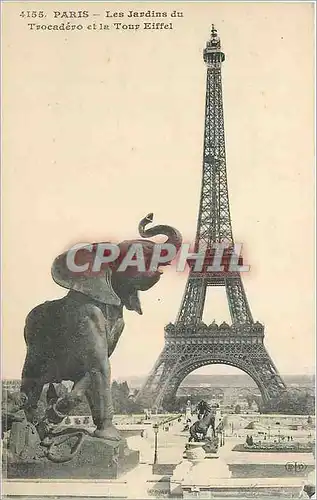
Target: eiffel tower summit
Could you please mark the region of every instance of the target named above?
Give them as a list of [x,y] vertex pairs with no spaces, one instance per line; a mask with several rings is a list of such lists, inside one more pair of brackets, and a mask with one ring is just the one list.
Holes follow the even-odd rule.
[[[264,344],[264,326],[253,319],[239,270],[230,270],[228,262],[235,254],[228,193],[222,89],[222,65],[226,58],[221,49],[221,42],[216,29],[212,24],[211,34],[203,53],[207,73],[206,84],[204,142],[201,194],[195,242],[195,253],[204,250],[206,256],[202,267],[198,272],[194,262],[189,264],[190,269],[187,283],[176,321],[165,326],[165,345],[138,397],[138,401],[149,408],[166,408],[175,400],[177,389],[185,377],[194,370],[206,365],[215,364],[225,364],[241,369],[253,379],[261,393],[263,404],[267,408],[286,388]],[[202,320],[206,299],[207,287],[225,287],[232,325],[224,323],[206,325]],[[215,244],[224,244],[226,248],[222,256],[222,271],[210,271],[210,264],[215,252]],[[244,264],[240,256],[237,263]]]

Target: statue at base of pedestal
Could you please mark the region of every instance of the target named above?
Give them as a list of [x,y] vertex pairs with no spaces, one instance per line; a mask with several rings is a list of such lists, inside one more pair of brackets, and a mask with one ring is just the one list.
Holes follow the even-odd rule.
[[216,409],[210,405],[205,401],[203,400],[198,403],[196,410],[198,416],[198,420],[189,428],[190,436],[189,441],[199,442],[200,441],[205,441],[209,428],[211,428],[212,436],[216,437],[215,422]]

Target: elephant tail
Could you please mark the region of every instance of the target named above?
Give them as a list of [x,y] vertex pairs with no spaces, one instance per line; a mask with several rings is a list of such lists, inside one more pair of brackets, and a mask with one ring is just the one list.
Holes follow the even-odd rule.
[[[79,451],[87,434],[87,433],[82,431],[71,433],[70,434],[68,429],[68,431],[65,435],[65,439],[57,443],[54,439],[48,448],[46,455],[47,459],[55,463],[65,463],[71,461],[74,457]],[[78,438],[74,445],[70,449],[70,453],[66,454],[55,454],[53,451],[58,450],[59,446],[68,441],[72,437]]]

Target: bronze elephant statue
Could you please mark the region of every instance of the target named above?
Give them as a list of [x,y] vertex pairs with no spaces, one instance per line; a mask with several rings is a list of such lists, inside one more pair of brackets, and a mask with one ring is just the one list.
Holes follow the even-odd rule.
[[[27,352],[22,374],[21,391],[28,397],[25,409],[29,422],[34,418],[39,399],[44,385],[69,380],[75,382],[72,391],[66,396],[59,399],[48,409],[47,416],[49,422],[59,423],[86,396],[96,428],[94,436],[115,440],[120,439],[119,433],[112,423],[113,413],[111,394],[109,359],[115,348],[124,328],[123,311],[124,307],[142,314],[139,292],[148,290],[159,281],[161,274],[159,269],[154,270],[146,266],[144,271],[132,267],[122,272],[118,272],[118,262],[104,266],[98,274],[72,274],[66,264],[67,251],[56,258],[52,266],[52,276],[55,282],[69,291],[65,297],[38,305],[27,315],[24,334]],[[181,245],[182,237],[178,230],[166,225],[158,225],[146,230],[146,226],[153,221],[153,214],[150,214],[139,223],[139,232],[142,238],[163,235],[167,236],[167,243],[174,245],[177,253]],[[120,252],[124,255],[133,243],[141,243],[147,265],[150,261],[156,244],[150,240],[140,239],[125,241],[119,244]],[[162,266],[171,263],[167,261]]]

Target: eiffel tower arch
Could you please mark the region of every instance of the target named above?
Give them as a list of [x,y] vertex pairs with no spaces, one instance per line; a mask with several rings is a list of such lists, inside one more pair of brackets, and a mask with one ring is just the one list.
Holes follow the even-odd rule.
[[264,326],[257,322],[248,327],[230,327],[226,322],[218,326],[215,322],[208,326],[201,323],[198,330],[188,329],[188,335],[184,336],[176,325],[170,324],[165,328],[165,346],[154,367],[140,395],[143,399],[144,404],[151,405],[160,408],[168,407],[175,399],[177,390],[185,377],[195,370],[204,366],[215,364],[223,364],[232,366],[241,370],[250,376],[256,384],[261,394],[264,405],[268,405],[271,400],[278,396],[285,389],[285,385],[278,372],[263,343],[264,335]]
[[[226,56],[221,49],[221,43],[216,29],[212,26],[211,35],[204,50],[204,61],[207,67],[204,141],[201,194],[195,242],[195,253],[205,253],[202,264],[197,266],[198,261],[189,261],[190,269],[187,284],[175,324],[171,323],[165,327],[165,345],[146,382],[138,396],[138,402],[148,407],[165,408],[175,399],[177,390],[183,379],[190,373],[200,367],[212,364],[226,364],[240,369],[249,375],[257,385],[262,395],[263,402],[266,406],[287,389],[264,344],[264,326],[258,322],[254,322],[243,284],[239,268],[233,268],[229,265],[233,258],[241,266],[243,261],[236,251],[232,230],[228,193],[224,125],[221,68]],[[225,288],[231,319],[231,326],[225,323],[206,325],[202,321],[207,289],[216,286]],[[221,268],[214,269],[215,245],[226,247],[221,256]]]

